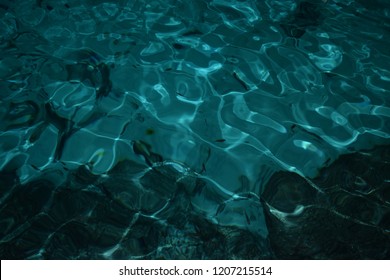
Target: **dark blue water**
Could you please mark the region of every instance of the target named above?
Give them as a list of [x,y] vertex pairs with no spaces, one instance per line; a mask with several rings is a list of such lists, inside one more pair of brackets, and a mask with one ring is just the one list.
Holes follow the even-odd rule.
[[390,259],[390,121],[390,6],[387,0],[364,1],[289,0],[241,1],[237,0],[75,1],[69,0],[9,1],[1,0],[0,5],[0,255],[3,259],[356,259]]

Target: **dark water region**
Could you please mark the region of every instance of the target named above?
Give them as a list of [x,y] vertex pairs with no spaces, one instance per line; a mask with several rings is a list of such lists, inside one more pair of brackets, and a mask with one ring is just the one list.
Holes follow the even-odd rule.
[[232,0],[80,1],[64,0],[10,1],[0,0],[0,258],[5,259],[390,259],[390,253],[390,46],[390,6],[387,0],[316,0],[254,1]]

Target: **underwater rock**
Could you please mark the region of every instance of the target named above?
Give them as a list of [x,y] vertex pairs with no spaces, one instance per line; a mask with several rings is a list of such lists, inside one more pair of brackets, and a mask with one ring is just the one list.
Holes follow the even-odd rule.
[[390,255],[390,225],[389,221],[390,209],[389,185],[390,163],[389,158],[390,147],[384,146],[369,152],[359,152],[342,156],[329,166],[322,169],[319,176],[310,181],[292,172],[277,172],[270,178],[260,198],[264,204],[265,213],[271,247],[277,258],[286,259],[388,259]]
[[[24,185],[16,182],[9,195],[2,199],[0,217],[0,258],[5,259],[227,259],[263,259],[272,257],[267,241],[263,237],[245,229],[232,225],[217,225],[194,206],[191,197],[198,194],[190,190],[205,183],[191,173],[180,169],[176,164],[164,162],[151,167],[143,166],[138,163],[127,160],[119,163],[105,175],[94,175],[84,165],[69,173],[65,182],[59,185],[39,177]],[[2,173],[0,178],[13,183],[12,174]]]
[[298,3],[297,7],[291,15],[281,23],[281,26],[289,37],[297,38],[297,39],[303,36],[308,28],[319,25],[322,21],[324,17],[323,14],[323,5],[327,3],[322,1],[317,1],[314,3],[307,1],[302,1]]

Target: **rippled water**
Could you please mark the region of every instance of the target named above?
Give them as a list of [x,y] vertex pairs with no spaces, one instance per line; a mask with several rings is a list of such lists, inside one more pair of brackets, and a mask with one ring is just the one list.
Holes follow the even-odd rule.
[[[323,207],[360,224],[365,223],[388,235],[390,222],[381,222],[389,217],[388,176],[375,184],[381,195],[370,197],[374,191],[346,192],[376,204],[376,218],[356,217],[338,207],[334,200],[337,192],[323,190],[329,188],[321,179],[330,165],[353,170],[355,188],[366,186],[368,178],[390,175],[388,152],[369,152],[376,147],[389,145],[390,33],[390,8],[387,0],[325,1],[266,0],[262,1],[216,0],[99,1],[32,0],[26,1],[2,1],[0,5],[0,113],[1,255],[10,258],[310,258],[354,257],[349,255],[315,252],[305,254],[277,253],[279,244],[273,241],[274,228],[269,213],[288,226],[280,213],[307,214],[310,207]],[[309,201],[282,207],[270,190],[283,190],[283,178],[290,178],[290,184],[303,185],[295,176],[310,181],[311,190],[324,194],[309,195]],[[333,163],[343,155],[357,155],[357,162],[368,161],[361,152],[374,158],[382,171],[361,179],[360,172],[346,164]],[[385,255],[364,253],[355,258],[390,256],[389,238],[384,239]],[[329,175],[335,187],[345,184],[345,176]],[[295,200],[287,194],[292,187],[283,191],[287,205]],[[104,236],[104,242],[98,238],[92,242],[90,236]],[[219,248],[207,251],[207,242]]]

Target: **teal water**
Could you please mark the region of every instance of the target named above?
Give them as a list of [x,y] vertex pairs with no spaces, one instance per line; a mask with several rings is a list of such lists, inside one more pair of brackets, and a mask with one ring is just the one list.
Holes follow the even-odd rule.
[[[99,1],[6,1],[0,3],[0,253],[3,258],[57,258],[61,259],[194,258],[388,258],[390,254],[389,140],[390,132],[390,46],[390,7],[387,0],[311,1],[241,1],[237,0]],[[356,225],[364,237],[351,245],[343,231],[348,231]],[[319,231],[313,241],[310,236],[293,246],[304,227]],[[312,220],[317,215],[331,224],[340,224],[340,231],[329,234],[330,229]],[[287,239],[292,248],[283,244]],[[277,235],[284,231],[286,238]]]

